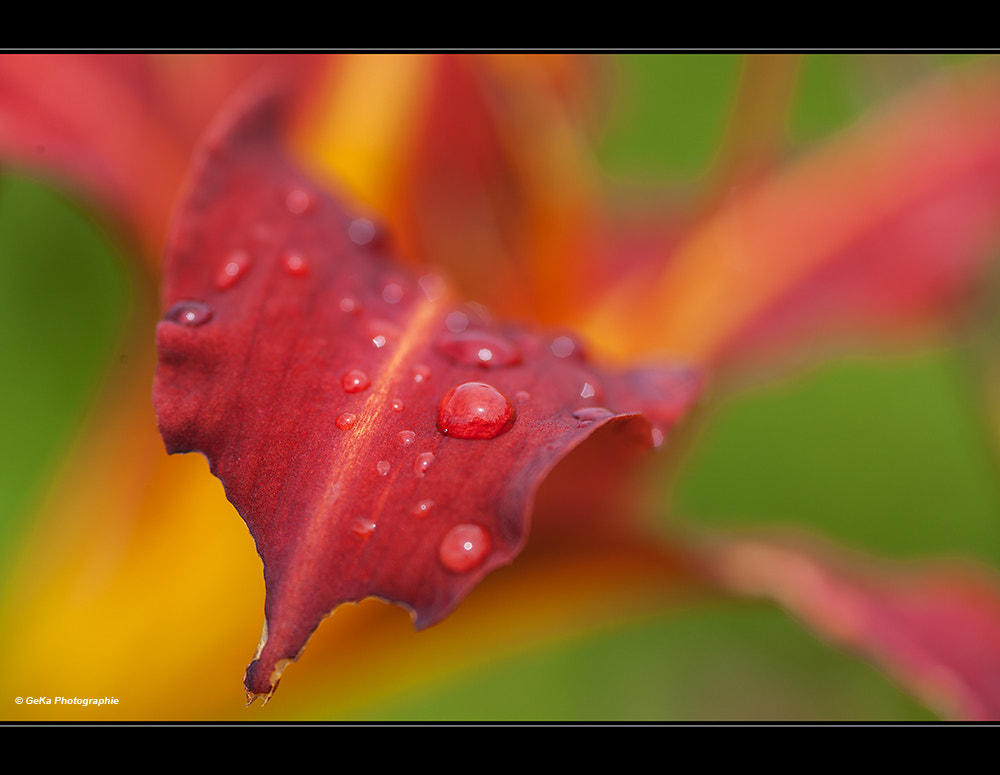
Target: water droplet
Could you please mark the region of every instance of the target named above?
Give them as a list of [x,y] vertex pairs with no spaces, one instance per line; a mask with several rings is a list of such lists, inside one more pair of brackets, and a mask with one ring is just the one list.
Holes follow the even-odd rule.
[[432,373],[430,368],[423,364],[416,364],[413,368],[414,382],[419,383],[425,382],[430,378]]
[[515,400],[519,403],[523,403],[529,400],[531,397],[529,392],[524,390],[518,390],[514,396]]
[[377,463],[376,468],[380,475],[384,476],[388,474],[390,469],[390,462],[382,460]]
[[594,387],[589,382],[585,382],[580,392],[580,396],[584,398],[590,398],[594,396],[596,391]]
[[336,417],[335,424],[342,430],[348,430],[354,427],[357,421],[357,415],[349,412],[345,412]]
[[383,287],[382,296],[384,301],[389,304],[396,304],[403,298],[403,287],[398,283],[394,282],[390,282]]
[[312,193],[301,187],[295,186],[288,191],[285,198],[285,204],[288,211],[294,215],[301,215],[311,210],[315,202]]
[[435,348],[455,362],[464,365],[479,365],[487,368],[517,365],[522,361],[521,351],[513,342],[500,336],[483,331],[469,330],[444,334],[435,341]]
[[410,430],[404,430],[397,433],[397,438],[401,444],[406,445],[410,445],[415,441],[416,435],[414,431]]
[[572,412],[572,416],[579,421],[578,427],[583,427],[597,421],[615,416],[615,413],[603,407],[582,407]]
[[351,297],[343,297],[339,303],[340,308],[343,312],[352,313],[360,312],[360,305],[357,300]]
[[444,536],[439,547],[439,558],[446,569],[458,573],[469,571],[481,563],[489,551],[490,547],[489,536],[483,528],[474,524],[459,524],[453,528]]
[[368,376],[364,371],[353,369],[344,374],[342,380],[342,384],[344,391],[350,393],[357,393],[366,390],[371,384]]
[[655,427],[651,429],[651,436],[653,447],[657,448],[661,446],[664,440],[664,436],[663,432],[659,429]]
[[411,511],[411,516],[422,518],[426,517],[431,511],[434,505],[434,501],[430,499],[424,499],[415,504]]
[[376,226],[372,221],[366,218],[355,218],[348,227],[348,237],[355,243],[359,245],[365,245],[369,243],[374,239],[376,232]]
[[353,534],[360,538],[367,539],[373,533],[376,528],[376,523],[365,517],[358,517],[351,523],[351,530]]
[[419,476],[423,476],[433,461],[435,456],[430,451],[418,454],[413,465],[414,472]]
[[393,411],[398,413],[404,411],[405,407],[404,403],[400,398],[395,398],[390,401],[390,406]]
[[453,311],[448,314],[445,319],[445,325],[448,330],[454,333],[459,333],[467,329],[469,321],[468,317],[464,312],[458,311]]
[[282,253],[281,262],[284,269],[290,276],[301,277],[308,275],[309,271],[309,265],[304,255],[297,251],[287,250]]
[[383,347],[386,343],[386,337],[382,335],[377,335],[372,338],[372,342],[375,347],[379,348]]
[[246,250],[238,249],[232,251],[223,262],[217,271],[215,277],[215,285],[221,291],[231,287],[246,274],[250,266],[251,260],[250,254]]
[[434,273],[421,276],[418,280],[418,283],[429,301],[437,301],[443,296],[447,289],[447,284],[443,277]]
[[443,397],[439,409],[437,426],[441,433],[457,438],[470,439],[491,439],[500,435],[510,428],[515,418],[514,409],[509,400],[493,386],[478,382],[468,382],[453,388]]
[[576,349],[576,344],[572,337],[566,336],[559,336],[554,339],[550,347],[552,352],[556,357],[565,358],[571,355]]
[[206,303],[194,300],[184,300],[173,304],[165,314],[164,319],[171,322],[190,327],[196,327],[207,323],[213,317],[213,309]]

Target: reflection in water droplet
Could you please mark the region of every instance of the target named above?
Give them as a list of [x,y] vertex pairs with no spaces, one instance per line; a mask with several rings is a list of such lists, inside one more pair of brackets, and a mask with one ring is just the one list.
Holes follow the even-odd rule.
[[397,438],[401,444],[406,445],[412,444],[415,440],[416,436],[415,432],[411,430],[404,430],[397,433]]
[[390,469],[390,462],[382,460],[377,463],[376,468],[380,475],[384,476],[388,474]]
[[251,259],[250,255],[246,250],[236,249],[229,254],[217,270],[214,280],[216,287],[221,291],[231,287],[246,274],[250,267]]
[[593,422],[615,416],[615,413],[603,407],[582,407],[572,412],[572,416],[576,419],[580,421],[578,427],[583,427]]
[[349,412],[345,412],[336,417],[335,424],[342,430],[348,430],[354,427],[357,421],[357,415]]
[[207,323],[213,317],[213,310],[208,304],[194,300],[185,300],[177,302],[170,307],[164,316],[164,320],[190,327],[196,327]]
[[353,369],[344,374],[342,380],[342,384],[344,391],[350,393],[357,393],[366,390],[371,384],[368,376],[364,371]]
[[376,523],[365,517],[358,517],[351,523],[351,530],[353,534],[360,538],[367,539],[373,533],[376,528]]
[[552,341],[551,350],[556,357],[565,358],[572,354],[576,348],[575,342],[571,337],[565,336],[559,336]]
[[446,569],[458,573],[469,571],[481,563],[489,551],[490,547],[489,537],[485,530],[478,525],[470,524],[460,524],[451,529],[443,538],[439,547],[439,558]]
[[313,195],[306,189],[297,186],[290,189],[286,195],[285,200],[285,204],[288,211],[294,215],[301,215],[306,213],[313,207],[314,201]]
[[308,262],[303,254],[297,251],[287,250],[281,254],[281,262],[284,269],[290,276],[301,277],[308,275],[309,271],[309,267]]
[[478,382],[468,382],[451,389],[443,398],[439,408],[437,424],[438,430],[442,433],[456,438],[471,439],[492,439],[507,431],[516,419],[514,409],[509,400],[493,386]]
[[431,511],[434,505],[434,501],[430,499],[424,499],[415,504],[411,511],[411,515],[418,518],[426,517]]
[[425,382],[430,378],[432,373],[430,368],[423,364],[416,364],[413,368],[414,382],[419,383]]
[[512,341],[486,331],[469,330],[467,331],[445,333],[434,342],[436,350],[460,365],[477,365],[487,368],[511,366],[521,363],[522,357],[521,351]]
[[396,412],[400,412],[404,411],[405,407],[404,402],[400,399],[396,398],[391,400],[390,405],[392,411]]
[[348,237],[355,243],[359,245],[364,245],[370,243],[374,238],[376,231],[375,225],[371,220],[364,218],[355,218],[348,227]]
[[419,453],[414,462],[413,467],[414,472],[419,476],[423,476],[433,461],[435,456],[430,452]]

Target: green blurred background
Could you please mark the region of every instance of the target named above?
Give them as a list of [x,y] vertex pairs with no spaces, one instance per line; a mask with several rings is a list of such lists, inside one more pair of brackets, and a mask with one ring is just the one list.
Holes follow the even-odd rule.
[[[711,528],[791,525],[806,528],[850,547],[887,557],[958,556],[980,558],[1000,568],[1000,497],[992,448],[977,401],[968,342],[890,358],[861,357],[824,364],[789,380],[768,384],[713,406],[664,496],[664,513],[685,524]],[[773,605],[740,603],[665,613],[532,650],[356,712],[363,720],[906,720],[935,718],[869,665],[820,643]],[[7,559],[30,524],[31,509],[57,468],[102,380],[125,357],[118,341],[132,302],[127,274],[114,241],[67,196],[42,184],[4,172],[0,177],[0,491],[0,559]],[[695,185],[710,168],[730,110],[741,61],[735,54],[627,55],[620,59],[621,84],[599,153],[609,177]],[[804,57],[788,131],[791,147],[817,140],[865,111],[898,85],[957,58],[927,55],[889,58],[814,54]],[[302,718],[324,718],[321,706]]]

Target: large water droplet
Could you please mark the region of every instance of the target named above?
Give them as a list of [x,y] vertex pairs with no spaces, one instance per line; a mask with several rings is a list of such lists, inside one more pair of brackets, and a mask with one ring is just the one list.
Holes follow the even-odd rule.
[[353,369],[343,375],[342,382],[343,389],[348,393],[357,393],[366,390],[371,384],[368,376],[364,371]]
[[231,287],[246,274],[250,267],[251,261],[250,255],[246,250],[236,249],[229,254],[217,270],[214,280],[216,287],[222,291]]
[[194,300],[183,300],[172,305],[165,314],[164,319],[171,322],[190,327],[196,327],[207,323],[213,317],[213,310],[208,304]]
[[457,332],[449,332],[439,337],[435,343],[436,350],[457,363],[464,365],[479,365],[487,368],[509,366],[519,364],[523,358],[519,347],[509,340],[488,332],[473,330]]
[[414,472],[419,476],[423,476],[433,461],[435,456],[430,451],[418,454],[413,465]]
[[491,548],[488,533],[480,525],[470,524],[459,524],[450,530],[443,538],[439,547],[439,557],[445,568],[453,572],[460,573],[471,570],[481,563]]
[[344,412],[337,417],[335,421],[336,426],[342,430],[348,430],[354,427],[357,421],[357,415],[349,412]]
[[453,388],[443,397],[439,409],[437,427],[441,433],[457,438],[470,439],[491,439],[500,435],[510,428],[515,418],[515,411],[509,400],[493,386],[478,382],[468,382]]

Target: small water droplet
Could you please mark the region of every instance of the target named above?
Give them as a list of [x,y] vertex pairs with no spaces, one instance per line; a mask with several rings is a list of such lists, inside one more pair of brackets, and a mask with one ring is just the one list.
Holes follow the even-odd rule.
[[525,390],[518,390],[514,396],[515,400],[519,403],[523,403],[529,400],[531,397],[529,392]]
[[376,232],[376,226],[372,221],[366,218],[355,218],[348,227],[348,237],[355,243],[359,245],[365,245],[369,243],[374,239]]
[[451,529],[443,538],[439,547],[439,557],[445,568],[453,572],[460,573],[471,570],[481,563],[491,548],[488,533],[480,525],[470,524],[459,524]]
[[359,538],[366,539],[371,536],[376,528],[376,523],[365,517],[359,517],[354,519],[351,525],[351,532]]
[[377,462],[376,468],[379,474],[383,476],[388,475],[390,468],[390,462],[383,460]]
[[364,371],[353,369],[344,374],[342,380],[342,384],[344,391],[350,393],[357,393],[366,390],[371,384],[368,376]]
[[404,430],[397,433],[397,438],[401,444],[406,445],[410,445],[415,441],[416,435],[414,431],[410,430]]
[[250,255],[246,250],[238,249],[232,251],[226,258],[217,270],[214,281],[216,286],[220,291],[231,287],[246,274],[250,267],[251,261]]
[[422,518],[426,517],[431,511],[434,505],[434,501],[430,499],[425,499],[416,503],[410,512],[412,517]]
[[654,448],[657,448],[661,446],[664,440],[664,436],[663,432],[659,429],[655,427],[651,429],[651,437]]
[[214,313],[212,308],[206,303],[194,300],[183,300],[172,305],[165,314],[164,320],[190,327],[197,327],[210,321]]
[[382,348],[386,343],[386,337],[382,335],[377,335],[372,338],[373,345],[377,348]]
[[453,311],[448,314],[445,319],[445,325],[448,330],[454,333],[459,333],[467,329],[469,321],[468,317],[464,312],[458,311]]
[[435,342],[435,346],[438,351],[455,362],[464,365],[477,365],[487,368],[511,366],[519,364],[522,359],[521,351],[513,342],[500,336],[483,331],[468,330],[459,332],[451,332],[441,335]]
[[423,476],[433,461],[435,456],[430,452],[424,452],[417,455],[413,465],[414,472],[419,476]]
[[288,211],[294,215],[301,215],[306,213],[311,210],[315,202],[314,198],[311,192],[301,187],[295,186],[288,191],[285,198],[285,204]]
[[398,283],[394,282],[390,282],[383,287],[382,296],[384,301],[389,304],[396,304],[403,298],[403,287]]
[[614,416],[615,413],[603,407],[581,407],[572,412],[572,416],[580,422],[577,427],[583,427],[593,422],[605,419]]
[[300,252],[292,250],[287,250],[282,253],[281,262],[284,269],[290,276],[301,277],[308,275],[309,271],[309,265],[304,255]]
[[596,391],[594,387],[589,382],[585,382],[580,392],[580,396],[584,398],[590,398],[594,396]]
[[398,413],[404,411],[405,407],[404,403],[400,398],[395,398],[390,401],[390,406],[393,411]]
[[576,348],[576,344],[572,338],[567,336],[559,336],[553,340],[550,347],[552,352],[556,357],[565,358],[571,355]]
[[357,300],[351,297],[343,297],[339,303],[340,308],[343,312],[352,313],[360,312],[360,305]]
[[507,431],[516,419],[514,409],[509,400],[493,386],[478,382],[468,382],[452,388],[442,399],[439,409],[437,427],[441,433],[457,438],[470,439],[492,439]]
[[419,383],[425,382],[430,378],[432,373],[430,368],[423,364],[416,364],[413,368],[414,382]]
[[354,427],[357,421],[357,415],[349,412],[345,412],[336,417],[335,424],[342,430],[348,430]]

